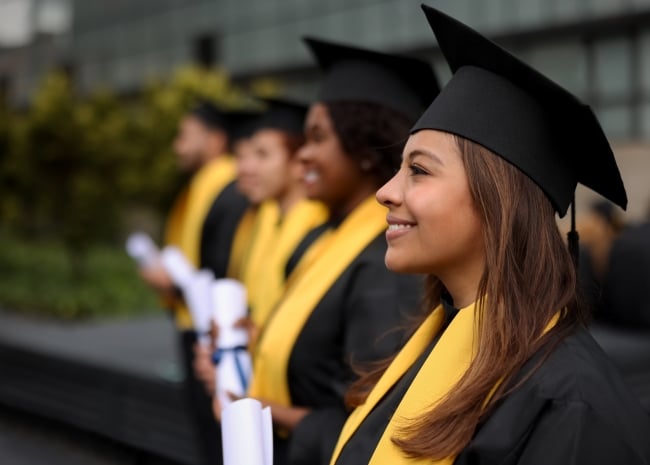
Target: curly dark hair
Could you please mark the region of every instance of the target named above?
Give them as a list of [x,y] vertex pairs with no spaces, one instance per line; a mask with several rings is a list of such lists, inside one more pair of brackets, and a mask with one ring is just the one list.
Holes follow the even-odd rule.
[[376,178],[379,187],[390,179],[399,168],[401,161],[401,154],[414,121],[401,113],[381,105],[369,103],[355,102],[324,102],[328,111],[336,133],[346,154],[360,163],[364,160],[368,160],[371,165],[369,170]]

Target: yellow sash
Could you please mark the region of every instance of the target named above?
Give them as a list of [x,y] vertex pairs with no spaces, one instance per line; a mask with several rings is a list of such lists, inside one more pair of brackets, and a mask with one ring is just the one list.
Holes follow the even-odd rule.
[[289,258],[299,243],[310,230],[324,222],[328,214],[327,209],[320,203],[307,200],[302,200],[294,205],[285,215],[283,219],[278,218],[271,233],[264,237],[265,242],[260,241],[259,248],[262,253],[259,260],[252,261],[247,277],[250,284],[256,290],[249,300],[251,310],[251,316],[257,327],[262,328],[271,311],[279,300],[283,292],[285,283],[284,271]]
[[[209,209],[218,195],[235,176],[235,166],[231,157],[224,155],[215,160],[206,163],[192,178],[189,184],[176,200],[168,218],[165,235],[165,244],[177,246],[194,266],[199,266],[200,244],[202,228]],[[191,328],[192,324],[189,312],[183,303],[179,303],[174,307],[177,326],[182,329]]]
[[[444,332],[409,387],[379,441],[368,465],[430,464],[451,465],[457,457],[453,456],[434,462],[425,458],[408,458],[390,439],[398,436],[398,430],[408,422],[419,416],[445,397],[466,371],[475,355],[476,343],[475,303],[460,310]],[[374,407],[408,370],[421,354],[439,331],[444,317],[444,310],[440,304],[418,329],[393,361],[371,392],[365,402],[353,411],[343,428],[330,463],[334,465],[342,449]],[[554,326],[558,318],[558,313],[545,328],[545,332]],[[487,397],[486,403],[498,386],[498,383]]]
[[[420,463],[417,459],[408,459],[390,439],[395,435],[401,419],[409,419],[416,418],[442,398],[460,378],[471,362],[472,356],[474,310],[473,305],[459,311],[439,340],[414,379],[383,434],[371,459],[371,464]],[[335,463],[343,447],[375,406],[406,372],[422,353],[438,332],[442,324],[445,314],[442,306],[438,306],[418,329],[393,361],[371,392],[365,402],[353,411],[343,428],[330,463]],[[438,463],[445,464],[454,462],[451,458]],[[429,460],[422,460],[421,463],[433,463]]]
[[290,355],[296,340],[311,313],[326,293],[350,264],[371,241],[386,228],[385,216],[387,210],[377,203],[374,196],[368,198],[352,212],[335,231],[313,244],[301,261],[307,260],[311,250],[317,248],[319,253],[310,264],[298,273],[300,266],[292,273],[291,285],[287,287],[286,292],[266,324],[254,357],[253,377],[249,391],[249,396],[261,398],[287,406],[291,405],[290,393],[287,383],[287,367]]
[[253,309],[253,303],[256,302],[260,283],[256,278],[256,274],[259,269],[263,267],[267,259],[269,246],[275,234],[279,220],[280,211],[276,202],[270,200],[262,203],[259,207],[252,237],[249,245],[248,252],[243,261],[241,280],[246,287],[249,305]]
[[251,206],[246,211],[238,224],[233,240],[228,265],[227,276],[233,279],[242,280],[246,258],[251,245],[257,217],[258,210],[258,206]]

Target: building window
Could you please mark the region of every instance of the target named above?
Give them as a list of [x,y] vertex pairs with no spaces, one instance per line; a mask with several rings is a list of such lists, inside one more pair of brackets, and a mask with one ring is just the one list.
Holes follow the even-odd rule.
[[631,91],[632,53],[633,47],[628,37],[618,37],[611,39],[605,39],[594,42],[593,58],[594,58],[593,68],[594,74],[594,90],[597,95],[605,100],[626,99],[629,95]]
[[638,34],[634,31],[628,30],[621,34],[606,36],[596,36],[586,42],[590,83],[589,88],[589,101],[599,118],[608,137],[614,140],[627,140],[642,137],[644,130],[644,104],[649,100],[644,95],[642,87],[643,78],[641,70],[643,66],[641,62],[643,55],[641,48],[642,43]]

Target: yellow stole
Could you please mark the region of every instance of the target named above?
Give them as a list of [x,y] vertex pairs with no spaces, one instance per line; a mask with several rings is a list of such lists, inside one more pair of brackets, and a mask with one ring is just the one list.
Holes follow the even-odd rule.
[[[397,446],[392,443],[391,438],[396,435],[396,429],[405,421],[416,418],[445,396],[465,372],[473,357],[472,349],[474,341],[474,304],[459,312],[442,335],[411,384],[383,434],[369,464],[434,463],[429,460],[419,459],[408,459]],[[429,316],[413,335],[391,364],[370,393],[365,402],[353,411],[343,428],[330,463],[335,463],[343,447],[376,405],[399,380],[422,353],[441,328],[445,315],[444,310],[440,304]],[[451,457],[436,463],[443,464],[451,464],[455,458]]]
[[257,299],[260,283],[257,279],[257,271],[265,264],[268,254],[268,247],[271,242],[278,224],[280,216],[279,207],[275,201],[269,200],[263,202],[259,207],[247,253],[243,260],[241,272],[241,280],[246,287],[249,306],[252,308]]
[[[224,155],[207,163],[192,177],[188,185],[178,197],[173,206],[167,221],[165,236],[165,244],[177,246],[194,266],[199,266],[200,244],[202,228],[208,212],[215,199],[226,186],[230,182],[235,178],[235,167],[234,162],[230,156]],[[174,307],[177,326],[182,329],[191,328],[192,324],[190,314],[184,304],[178,303]]]
[[251,245],[257,217],[259,206],[253,205],[247,209],[237,226],[233,240],[228,264],[227,277],[242,281],[243,272],[246,258]]
[[[253,376],[249,392],[250,396],[267,400],[286,406],[291,406],[291,401],[287,379],[287,368],[290,355],[296,340],[311,313],[334,283],[357,256],[372,240],[386,228],[385,216],[387,209],[377,203],[373,195],[352,211],[338,228],[317,241],[310,248],[292,274],[291,283],[287,285],[284,295],[268,319],[254,356]],[[299,266],[306,260],[310,261],[309,266],[303,267]],[[313,251],[319,251],[315,257]]]
[[328,213],[326,208],[320,203],[304,199],[298,202],[280,220],[279,215],[271,231],[261,237],[256,242],[256,255],[252,257],[248,271],[246,284],[253,287],[254,291],[249,300],[252,318],[257,327],[262,328],[272,310],[282,295],[285,283],[284,271],[287,261],[299,243],[310,230],[324,222],[327,218]]
[[[426,464],[451,465],[457,457],[453,456],[434,462],[427,458],[408,458],[390,439],[399,435],[398,430],[442,400],[460,379],[467,369],[476,354],[477,343],[475,303],[460,310],[444,332],[418,372],[397,408],[380,439],[368,465],[392,464]],[[445,317],[444,310],[440,304],[418,329],[393,361],[371,392],[365,402],[354,410],[343,427],[333,454],[330,464],[334,465],[342,449],[377,404],[408,370],[439,332]],[[546,327],[545,332],[554,326],[560,314],[557,314]],[[494,388],[486,400],[492,396]]]

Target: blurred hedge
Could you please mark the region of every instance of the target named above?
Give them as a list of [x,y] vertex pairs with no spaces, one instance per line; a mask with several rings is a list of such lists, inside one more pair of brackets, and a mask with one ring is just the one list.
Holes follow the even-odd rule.
[[[142,287],[123,252],[124,237],[144,211],[151,218],[162,218],[181,182],[171,146],[179,118],[199,98],[208,98],[225,107],[241,107],[249,104],[245,93],[231,84],[226,72],[184,67],[168,79],[148,82],[139,93],[125,97],[100,89],[83,98],[77,96],[72,84],[64,74],[53,73],[45,77],[27,110],[15,111],[0,103],[0,307],[35,310],[65,316],[120,313],[151,302],[141,300],[133,285]],[[272,93],[277,90],[269,81],[258,84],[264,92]],[[159,228],[150,231],[157,238]]]
[[78,264],[74,264],[62,243],[51,239],[21,239],[5,232],[0,233],[0,308],[29,314],[53,316],[64,319],[94,317],[118,317],[156,312],[160,306],[154,295],[142,285],[130,260],[124,253],[117,253],[114,247],[103,245],[91,245],[79,259],[85,272],[79,274],[76,269]]

